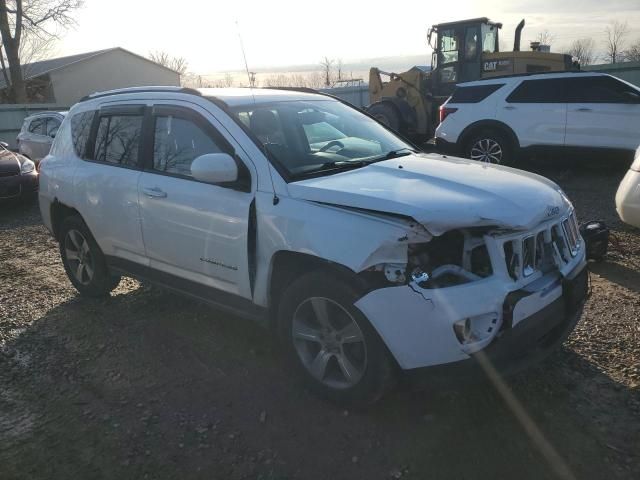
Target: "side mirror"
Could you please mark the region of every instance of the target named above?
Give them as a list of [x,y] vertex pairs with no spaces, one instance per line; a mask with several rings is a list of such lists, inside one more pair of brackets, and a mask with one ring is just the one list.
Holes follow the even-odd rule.
[[191,173],[194,179],[204,182],[211,183],[216,183],[235,182],[238,178],[238,168],[235,160],[231,155],[224,153],[212,153],[202,155],[193,160],[191,164]]

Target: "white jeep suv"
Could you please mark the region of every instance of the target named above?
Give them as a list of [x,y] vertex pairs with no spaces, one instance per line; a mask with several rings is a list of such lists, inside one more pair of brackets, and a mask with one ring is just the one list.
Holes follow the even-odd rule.
[[586,290],[585,251],[572,205],[557,185],[542,177],[502,167],[420,153],[370,117],[332,97],[314,93],[268,89],[186,89],[149,86],[95,94],[74,106],[60,128],[49,156],[42,163],[40,182],[40,206],[44,223],[58,240],[63,263],[70,280],[80,293],[92,296],[108,295],[123,274],[143,278],[258,321],[276,331],[294,367],[316,392],[337,401],[363,404],[379,398],[401,372],[433,371],[474,364],[479,351],[498,367],[509,371],[544,354],[564,340],[579,318]]
[[436,142],[440,151],[486,162],[513,165],[519,156],[529,153],[577,153],[583,155],[614,154],[629,161],[640,143],[640,88],[610,75],[592,72],[565,72],[559,73],[530,74],[499,77],[459,84],[453,94],[440,108],[440,124],[436,130]]

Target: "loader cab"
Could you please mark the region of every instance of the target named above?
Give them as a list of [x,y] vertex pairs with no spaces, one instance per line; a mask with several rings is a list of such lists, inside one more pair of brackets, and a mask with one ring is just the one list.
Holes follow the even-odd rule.
[[499,38],[498,33],[503,24],[491,22],[487,17],[472,19],[435,25],[429,30],[428,41],[433,50],[431,85],[432,95],[436,97],[447,97],[452,93],[457,83],[478,80],[481,76],[482,53],[494,53],[499,51]]

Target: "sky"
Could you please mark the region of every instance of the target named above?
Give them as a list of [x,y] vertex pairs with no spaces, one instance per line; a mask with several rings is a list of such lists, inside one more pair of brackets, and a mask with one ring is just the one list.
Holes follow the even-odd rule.
[[526,22],[522,38],[524,47],[546,28],[554,37],[551,51],[557,51],[577,38],[592,37],[602,49],[606,24],[615,20],[628,21],[629,40],[640,41],[640,0],[487,0],[483,1],[459,0],[432,2],[425,0],[405,0],[401,2],[333,0],[311,2],[303,0],[238,0],[221,2],[217,0],[85,0],[85,6],[76,14],[77,26],[62,35],[55,52],[59,56],[119,46],[145,56],[158,49],[187,59],[190,71],[203,75],[219,72],[243,70],[244,66],[238,33],[241,33],[250,69],[316,64],[325,56],[349,60],[400,55],[427,54],[426,33],[429,26],[436,23],[483,16],[504,23],[500,36],[508,46],[512,44],[515,26],[524,17]]

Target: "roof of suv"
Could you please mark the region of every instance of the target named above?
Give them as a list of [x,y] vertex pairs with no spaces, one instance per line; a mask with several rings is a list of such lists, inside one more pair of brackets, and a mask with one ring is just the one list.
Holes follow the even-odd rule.
[[24,121],[33,119],[38,117],[49,116],[60,116],[65,117],[68,113],[68,111],[43,111],[28,116],[23,119],[26,120]]
[[83,98],[80,102],[111,96],[141,93],[180,93],[218,99],[231,107],[253,104],[255,101],[270,102],[321,99],[322,98],[329,99],[333,97],[310,89],[282,88],[201,88],[196,89],[180,87],[154,86],[147,87],[133,87],[94,93]]
[[546,72],[526,73],[497,76],[476,80],[468,82],[458,83],[457,86],[465,86],[484,85],[493,81],[504,83],[510,81],[520,81],[524,79],[531,80],[550,78],[558,78],[574,76],[609,76],[608,74],[590,71],[567,71],[563,72]]

